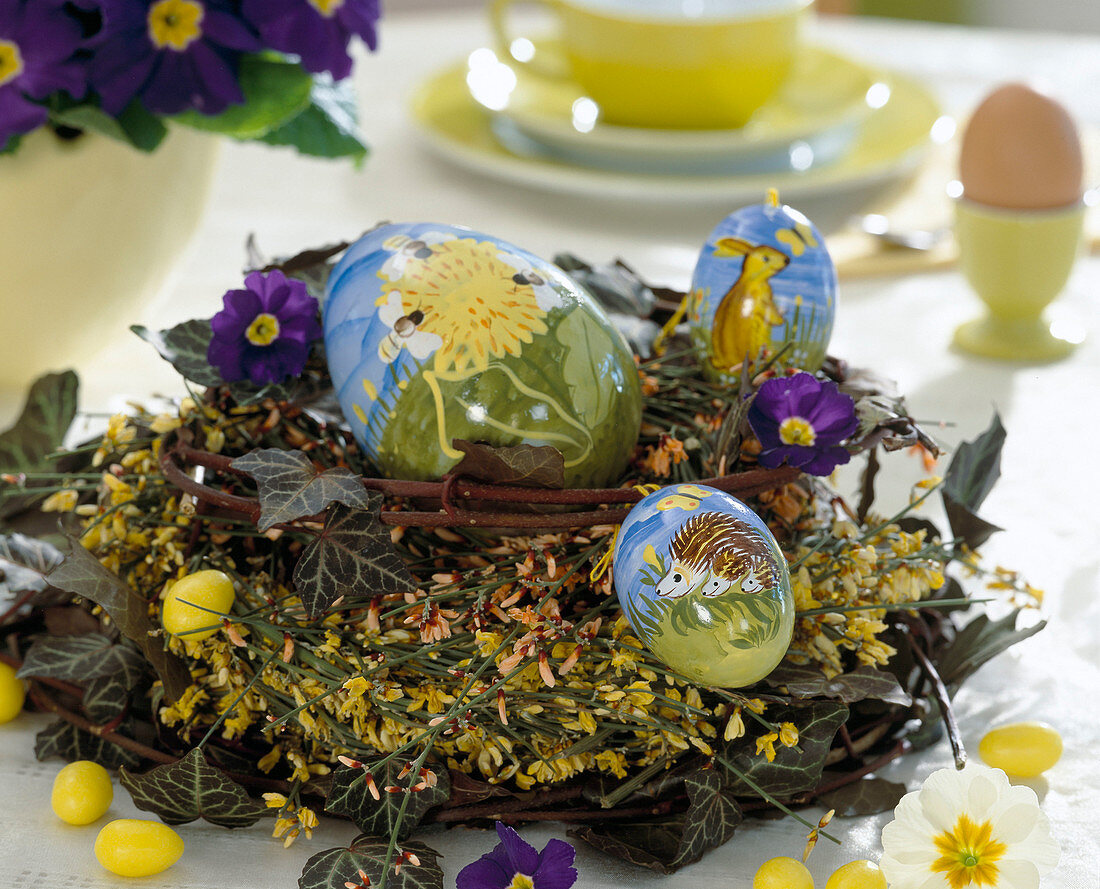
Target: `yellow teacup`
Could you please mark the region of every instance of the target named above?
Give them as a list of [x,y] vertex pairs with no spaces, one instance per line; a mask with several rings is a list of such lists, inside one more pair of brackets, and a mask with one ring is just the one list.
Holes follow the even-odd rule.
[[[519,64],[526,64],[542,76],[571,76],[599,106],[605,122],[626,126],[675,129],[725,129],[743,126],[752,114],[779,90],[791,70],[800,37],[800,24],[812,0],[553,0],[492,0],[489,11],[500,55]],[[548,7],[559,21],[566,65],[563,71],[536,56],[529,61],[519,60],[511,50],[518,35],[508,30],[508,8],[523,3]]]

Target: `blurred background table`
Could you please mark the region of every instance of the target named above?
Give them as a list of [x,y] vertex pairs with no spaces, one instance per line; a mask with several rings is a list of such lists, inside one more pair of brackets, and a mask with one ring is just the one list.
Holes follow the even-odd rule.
[[[1091,703],[1100,682],[1100,529],[1094,456],[1099,438],[1100,333],[1095,330],[1070,359],[1047,367],[992,363],[957,354],[948,346],[954,326],[980,310],[959,274],[950,270],[841,281],[841,308],[830,351],[856,365],[871,367],[898,382],[917,418],[944,421],[940,436],[948,446],[978,434],[997,408],[1009,432],[1001,481],[982,512],[1008,531],[992,539],[987,555],[1024,572],[1032,583],[1047,590],[1048,628],[984,668],[956,698],[962,730],[972,752],[989,723],[1043,718],[1059,727],[1067,741],[1064,759],[1034,785],[1063,847],[1062,863],[1043,885],[1056,889],[1096,889],[1100,884],[1100,774],[1095,766],[1100,724]],[[621,257],[651,281],[684,288],[707,232],[733,207],[705,201],[650,200],[644,192],[618,199],[552,193],[469,173],[435,156],[417,136],[406,108],[410,94],[426,76],[488,42],[487,27],[479,10],[402,12],[398,1],[385,13],[379,54],[361,59],[357,69],[362,119],[373,153],[362,171],[255,145],[226,145],[209,212],[186,258],[140,317],[118,319],[117,335],[80,367],[84,411],[118,410],[126,400],[183,393],[175,372],[126,329],[131,322],[159,328],[216,312],[225,289],[240,286],[246,236],[253,234],[260,249],[276,256],[353,237],[379,220],[455,222],[498,235],[546,257],[564,250],[598,263]],[[992,85],[1011,79],[1038,79],[1072,111],[1084,129],[1100,125],[1100,38],[831,18],[815,24],[813,39],[850,55],[907,73],[930,86],[949,115],[963,116]],[[60,883],[73,888],[144,884],[111,877],[93,861],[89,831],[58,824],[45,803],[58,762],[35,763],[32,736],[47,720],[28,715],[0,728],[0,770],[10,810],[0,848],[0,884],[14,889]],[[313,838],[283,850],[262,825],[232,833],[200,824],[181,827],[189,851],[166,876],[177,889],[237,886],[291,887],[308,855],[352,837],[353,827],[327,820]],[[732,842],[676,877],[666,878],[602,857],[581,846],[578,859],[583,889],[693,885],[702,889],[748,889],[755,867],[772,854],[799,855],[805,829],[790,820],[747,823]],[[887,816],[833,822],[845,846],[821,843],[810,862],[820,887],[837,865],[858,857],[878,858],[878,834]],[[880,209],[914,184],[911,180],[869,192],[833,194],[797,204],[829,234],[857,210]],[[1083,257],[1057,309],[1095,326],[1100,281],[1100,257]],[[493,846],[493,836],[460,828],[431,831],[425,839],[443,853],[449,884],[462,866]],[[928,751],[892,765],[882,774],[913,785],[951,760],[945,741]],[[920,468],[899,454],[886,498],[902,496]],[[565,828],[548,824],[523,831],[538,846]],[[135,814],[121,790],[112,810],[115,818]],[[943,179],[921,188],[940,189]]]

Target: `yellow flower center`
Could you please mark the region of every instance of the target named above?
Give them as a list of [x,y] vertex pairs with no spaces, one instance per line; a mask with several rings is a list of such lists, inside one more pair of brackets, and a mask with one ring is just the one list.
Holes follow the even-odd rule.
[[258,314],[247,330],[246,337],[251,344],[258,346],[268,346],[279,336],[280,328],[278,319],[273,315],[266,313]]
[[22,73],[24,66],[19,48],[15,43],[5,40],[0,40],[0,87],[6,84]]
[[331,17],[335,14],[338,9],[344,5],[345,0],[308,0],[308,2],[324,16]]
[[183,51],[193,42],[202,36],[201,24],[204,16],[204,7],[195,0],[159,0],[150,7],[147,18],[150,38],[158,49],[168,47],[177,51]]
[[517,872],[506,889],[533,889],[534,885],[532,878],[526,875]]
[[934,838],[935,846],[942,856],[931,864],[931,872],[943,874],[952,889],[964,889],[972,885],[978,887],[997,887],[999,870],[996,864],[1006,854],[1007,846],[992,837],[992,825],[987,821],[978,825],[965,814],[961,814],[952,832],[945,832]]
[[816,439],[816,434],[812,425],[806,420],[797,416],[791,416],[782,421],[779,428],[780,440],[787,445],[813,446]]

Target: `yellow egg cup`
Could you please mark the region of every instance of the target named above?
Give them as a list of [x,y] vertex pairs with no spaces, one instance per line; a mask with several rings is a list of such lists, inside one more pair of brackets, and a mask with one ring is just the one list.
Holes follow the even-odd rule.
[[1066,285],[1079,249],[1085,213],[1083,203],[1056,210],[1003,210],[961,200],[956,203],[955,228],[961,271],[988,309],[987,315],[964,323],[955,330],[954,344],[964,351],[987,358],[1029,362],[1047,362],[1067,357],[1078,343],[1057,335],[1042,313]]

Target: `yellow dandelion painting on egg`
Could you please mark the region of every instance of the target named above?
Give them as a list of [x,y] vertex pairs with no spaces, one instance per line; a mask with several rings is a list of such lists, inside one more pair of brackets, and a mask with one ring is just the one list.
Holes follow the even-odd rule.
[[547,331],[544,309],[540,307],[534,284],[500,257],[500,248],[492,243],[466,238],[449,240],[433,246],[428,259],[412,258],[406,263],[399,278],[391,281],[390,292],[398,291],[406,317],[419,318],[418,330],[439,337],[442,342],[434,354],[434,369],[437,374],[486,370],[490,359],[520,354],[523,346]]

